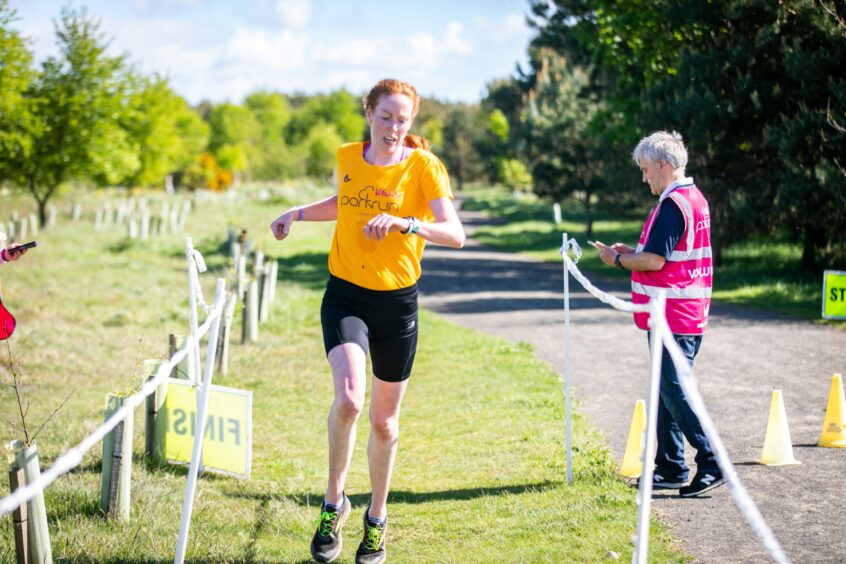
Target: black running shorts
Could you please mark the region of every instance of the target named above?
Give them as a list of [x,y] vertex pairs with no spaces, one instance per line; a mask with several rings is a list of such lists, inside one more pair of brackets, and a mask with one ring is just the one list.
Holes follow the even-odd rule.
[[340,344],[357,343],[366,354],[369,349],[374,375],[381,380],[392,382],[403,381],[411,375],[418,339],[418,292],[417,285],[397,290],[381,291],[366,289],[331,275],[321,304],[321,320],[326,354]]

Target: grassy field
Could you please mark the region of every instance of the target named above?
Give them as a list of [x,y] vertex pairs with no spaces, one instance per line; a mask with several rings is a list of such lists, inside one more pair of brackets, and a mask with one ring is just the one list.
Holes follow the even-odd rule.
[[[715,269],[713,299],[720,302],[773,311],[843,327],[846,323],[821,320],[822,276],[803,272],[800,267],[801,245],[775,241],[750,241],[732,246],[724,251],[723,264]],[[478,187],[465,191],[464,208],[484,211],[502,223],[478,229],[477,239],[500,250],[526,253],[546,261],[560,261],[562,231],[578,240],[585,253],[578,264],[583,271],[622,281],[630,278],[630,273],[607,267],[599,260],[597,252],[586,244],[584,214],[580,205],[562,206],[562,223],[555,225],[551,205],[530,195],[516,197],[506,190]],[[608,244],[622,242],[635,246],[645,218],[627,221],[609,218],[599,212],[593,225],[593,239]]]
[[[320,336],[318,309],[325,277],[331,224],[299,224],[284,245],[273,240],[266,225],[291,201],[306,201],[326,192],[324,188],[295,184],[275,189],[263,202],[255,189],[233,201],[200,201],[189,217],[185,233],[147,241],[129,241],[123,227],[93,228],[93,208],[116,195],[104,192],[80,197],[85,206],[83,222],[68,220],[69,197],[59,202],[60,223],[38,236],[40,246],[14,265],[2,265],[4,303],[18,318],[18,329],[10,341],[12,360],[25,379],[29,426],[35,428],[70,394],[68,401],[37,437],[43,467],[101,424],[105,393],[137,386],[142,359],[164,357],[169,333],[184,334],[188,323],[184,236],[190,235],[212,271],[201,278],[209,302],[215,279],[229,268],[224,244],[227,225],[247,228],[255,246],[280,262],[280,281],[273,310],[257,344],[240,346],[236,326],[228,376],[215,382],[254,392],[253,478],[247,481],[207,474],[199,483],[187,557],[192,562],[305,562],[325,480],[325,420],[332,392]],[[566,484],[562,386],[550,367],[536,360],[529,348],[474,333],[423,311],[419,353],[403,412],[400,447],[390,501],[389,557],[396,562],[520,562],[606,561],[611,551],[630,560],[636,515],[635,490],[620,480],[598,433],[577,415],[574,421],[574,484]],[[52,485],[45,494],[54,556],[57,562],[169,562],[173,560],[185,474],[183,467],[154,467],[143,461],[143,419],[136,417],[131,522],[123,524],[106,519],[99,510],[100,452],[90,451],[81,466]],[[363,416],[347,488],[354,505],[341,562],[352,561],[369,492],[365,452],[368,422]],[[671,539],[653,524],[650,552],[653,561],[684,561]],[[16,421],[13,393],[2,386],[0,400],[5,442],[22,434],[6,423]],[[11,517],[0,517],[0,563],[14,560]],[[9,198],[5,210],[28,211],[30,203]],[[9,358],[3,347],[0,380],[9,383]],[[0,475],[0,492],[9,491],[5,472]]]

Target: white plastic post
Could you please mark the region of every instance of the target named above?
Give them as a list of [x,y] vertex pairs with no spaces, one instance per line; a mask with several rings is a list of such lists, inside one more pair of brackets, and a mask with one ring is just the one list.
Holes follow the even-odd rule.
[[276,289],[278,278],[278,261],[274,259],[271,263],[270,284],[270,303],[275,303]]
[[554,221],[556,225],[560,224],[561,222],[561,209],[560,204],[556,202],[556,203],[553,204],[553,209]]
[[168,226],[170,214],[170,205],[166,200],[162,205],[160,216],[161,223],[162,227],[162,231],[166,231],[164,228]]
[[[186,257],[188,272],[189,302],[189,334],[196,339],[198,326],[197,315],[197,305],[196,284],[199,283],[198,279],[197,266],[193,254],[193,246],[191,237],[186,237]],[[194,370],[189,370],[189,380],[196,382],[197,369],[200,365],[199,356],[199,346],[196,346],[189,358],[189,367],[193,366]]]
[[272,267],[270,261],[264,264],[262,269],[260,289],[259,310],[259,322],[267,322],[269,318],[270,302],[271,274]]
[[568,240],[567,233],[563,233],[563,249],[564,259],[563,266],[564,302],[564,342],[565,364],[565,416],[566,438],[566,470],[568,483],[573,483],[572,469],[573,471],[572,456],[571,393],[571,358],[570,335],[569,278],[569,273],[567,267],[567,250]]
[[[192,453],[185,489],[178,541],[174,560],[175,564],[180,564],[184,562],[198,473],[201,462],[202,450],[202,445],[206,423],[207,410],[214,367],[215,354],[217,347],[218,337],[223,311],[219,309],[219,315],[214,321],[209,332],[207,350],[202,385],[198,390],[197,418]],[[218,277],[215,294],[215,304],[220,301],[225,291],[226,281]]]
[[140,238],[143,240],[148,240],[150,236],[150,216],[148,211],[146,207],[141,210],[140,223]]
[[633,564],[646,564],[648,560],[649,528],[652,490],[653,467],[651,460],[656,440],[657,417],[659,401],[660,379],[662,359],[662,343],[661,336],[657,329],[656,321],[665,319],[666,294],[662,289],[658,296],[650,302],[651,307],[650,316],[650,376],[648,389],[647,420],[645,447],[643,453],[643,468],[637,497],[639,506],[635,547],[632,557]]

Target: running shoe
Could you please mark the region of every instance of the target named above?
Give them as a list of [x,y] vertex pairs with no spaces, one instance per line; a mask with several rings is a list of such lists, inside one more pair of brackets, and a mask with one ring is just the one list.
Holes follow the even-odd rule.
[[369,506],[364,515],[364,534],[363,539],[358,548],[355,559],[356,564],[380,564],[386,561],[385,537],[387,528],[387,521],[383,524],[376,523],[368,518]]
[[321,512],[316,524],[316,531],[312,540],[310,548],[314,560],[321,562],[333,562],[339,555],[342,548],[342,540],[341,529],[347,520],[351,511],[351,503],[348,497],[344,493],[342,506],[334,510],[328,510],[324,501],[321,507]]

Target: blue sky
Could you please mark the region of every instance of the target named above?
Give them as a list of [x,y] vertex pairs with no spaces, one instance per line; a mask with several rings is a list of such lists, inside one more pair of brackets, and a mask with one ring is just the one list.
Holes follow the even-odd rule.
[[192,104],[203,100],[240,102],[245,94],[260,89],[287,92],[326,92],[343,87],[358,95],[381,78],[397,78],[411,82],[422,95],[451,101],[478,102],[491,80],[515,75],[516,64],[526,65],[528,44],[533,34],[524,21],[529,8],[527,0],[227,0],[90,0],[84,1],[10,0],[19,17],[14,26],[30,39],[37,60],[56,53],[54,24],[63,6],[83,7],[101,22],[101,30],[112,40],[111,54],[125,53],[142,73],[160,72],[169,78],[171,86]]

